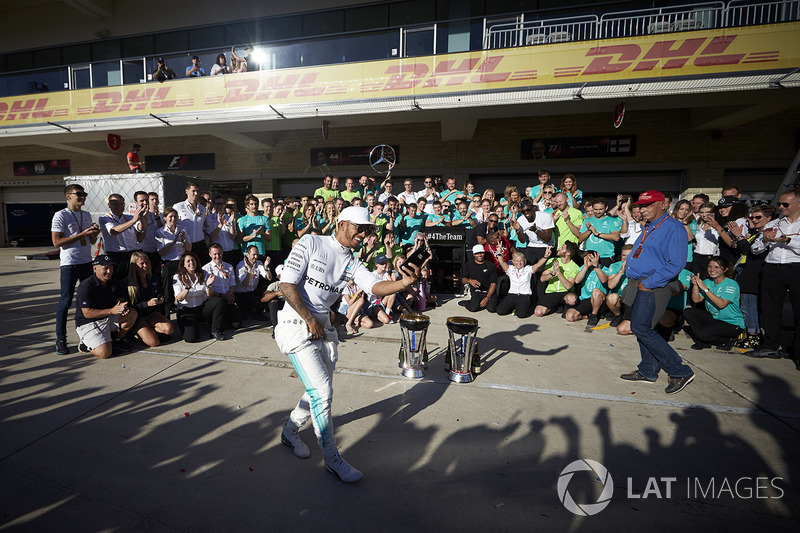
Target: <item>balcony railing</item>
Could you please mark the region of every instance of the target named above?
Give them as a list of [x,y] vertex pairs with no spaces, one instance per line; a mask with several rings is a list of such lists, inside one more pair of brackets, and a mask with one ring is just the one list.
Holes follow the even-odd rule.
[[[318,38],[269,43],[259,47],[263,53],[262,63],[251,65],[265,71],[294,67],[431,55],[481,49],[495,49],[678,32],[696,30],[780,23],[800,20],[800,0],[778,0],[771,2],[752,3],[745,0],[731,0],[726,4],[721,1],[609,13],[568,17],[532,19],[530,14],[491,20],[486,18],[455,20],[418,27],[394,28]],[[13,72],[0,75],[0,97],[49,91],[68,90],[151,82],[151,73],[156,69],[156,57],[137,57],[52,68]],[[167,63],[182,78],[193,54],[199,55],[204,66],[209,71],[219,50],[215,49],[164,54]],[[455,36],[460,44],[458,50],[448,49],[448,39]],[[469,44],[464,46],[464,36]]]

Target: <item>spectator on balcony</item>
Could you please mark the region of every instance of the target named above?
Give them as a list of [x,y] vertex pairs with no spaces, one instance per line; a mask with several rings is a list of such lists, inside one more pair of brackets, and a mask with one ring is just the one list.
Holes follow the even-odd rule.
[[252,47],[248,45],[237,54],[234,47],[231,48],[231,62],[234,66],[232,71],[238,73],[243,73],[247,72],[248,68],[247,58],[252,51]]
[[167,80],[174,79],[178,76],[175,71],[165,64],[165,60],[160,56],[157,60],[157,69],[153,73],[153,78],[162,83]]
[[231,68],[227,65],[225,56],[222,52],[216,56],[216,60],[214,65],[211,70],[210,75],[213,76],[223,74],[228,74],[232,73]]
[[200,66],[200,60],[198,55],[192,56],[192,61],[191,65],[187,67],[185,73],[186,77],[197,77],[206,76],[206,70]]

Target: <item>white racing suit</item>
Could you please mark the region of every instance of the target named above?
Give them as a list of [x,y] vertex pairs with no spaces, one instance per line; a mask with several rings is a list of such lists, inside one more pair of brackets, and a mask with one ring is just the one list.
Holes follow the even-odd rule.
[[370,295],[373,285],[380,280],[359,261],[352,256],[350,249],[339,244],[334,237],[327,236],[305,235],[295,246],[285,263],[280,282],[296,285],[304,304],[324,327],[326,339],[313,340],[305,321],[288,303],[278,314],[278,323],[275,328],[275,339],[281,352],[289,356],[296,371],[306,390],[288,419],[287,430],[299,429],[311,418],[318,444],[326,455],[334,453],[336,448],[331,412],[333,396],[332,381],[334,368],[338,358],[338,336],[330,320],[330,309],[350,279],[355,279],[357,285]]

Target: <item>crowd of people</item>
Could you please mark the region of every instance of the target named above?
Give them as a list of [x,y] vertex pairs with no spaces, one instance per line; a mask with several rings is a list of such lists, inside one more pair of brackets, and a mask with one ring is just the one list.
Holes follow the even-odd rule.
[[[76,283],[95,274],[94,291],[99,283],[124,303],[107,307],[102,317],[85,307],[75,318],[80,329],[101,318],[114,317],[120,328],[108,347],[82,335],[80,348],[102,357],[127,350],[132,335],[151,347],[173,334],[172,316],[185,342],[197,342],[207,333],[221,341],[247,318],[275,325],[284,300],[278,285],[283,265],[295,243],[305,235],[336,235],[340,213],[350,205],[366,209],[372,227],[352,255],[384,281],[402,279],[399,266],[413,250],[425,250],[435,265],[438,250],[427,241],[427,227],[464,227],[466,235],[465,259],[460,276],[466,309],[527,318],[559,313],[568,322],[586,321],[587,327],[596,327],[604,317],[622,335],[631,334],[632,302],[624,297],[629,278],[628,261],[647,224],[642,203],[620,193],[612,205],[605,198],[584,196],[574,175],[566,174],[557,184],[543,168],[535,185],[521,190],[510,184],[499,196],[491,188],[479,192],[469,180],[459,190],[453,177],[443,182],[426,176],[423,190],[415,191],[412,179],[403,180],[403,191],[395,191],[390,174],[380,182],[371,177],[346,178],[341,191],[336,176],[326,175],[320,188],[302,198],[245,198],[242,213],[234,199],[204,193],[191,181],[186,184],[186,200],[161,210],[157,193],[137,191],[129,205],[119,193],[108,196],[109,213],[93,224],[90,215],[80,210],[87,194],[80,185],[69,185],[65,192],[69,206],[53,217],[53,243],[62,250],[62,292],[57,321],[57,353],[66,353],[66,315]],[[728,187],[715,205],[703,194],[675,201],[668,194],[658,201],[684,229],[686,260],[670,284],[671,292],[654,330],[669,342],[682,327],[692,337],[694,349],[738,347],[752,349],[747,355],[777,358],[789,355],[779,344],[783,299],[788,289],[796,306],[798,275],[793,269],[799,261],[797,235],[800,197],[795,189],[782,195],[778,210],[767,204],[747,205],[737,187]],[[425,264],[415,282],[400,293],[376,298],[350,280],[334,309],[347,333],[396,322],[402,312],[421,311],[439,304],[431,289],[431,264]],[[102,235],[105,254],[93,259],[91,246]]]
[[[130,336],[151,347],[171,338],[177,328],[185,342],[196,342],[208,334],[221,342],[247,318],[269,322],[277,346],[291,361],[306,390],[282,427],[281,440],[301,460],[312,454],[298,432],[310,419],[327,469],[345,482],[359,481],[363,474],[343,458],[336,447],[331,411],[333,374],[338,355],[337,321],[350,333],[396,321],[403,312],[422,311],[438,303],[429,286],[430,264],[436,263],[437,247],[427,240],[427,228],[463,226],[466,237],[465,260],[460,272],[468,312],[487,311],[529,320],[556,312],[569,322],[585,321],[594,328],[604,316],[620,335],[635,334],[642,357],[636,369],[619,376],[629,382],[655,383],[662,369],[667,375],[666,394],[681,392],[696,376],[669,343],[682,325],[694,340],[693,349],[747,347],[751,357],[781,358],[790,356],[781,346],[783,302],[788,292],[794,310],[800,308],[800,188],[782,193],[777,207],[745,204],[735,186],[724,189],[716,205],[702,194],[678,202],[658,191],[646,191],[636,198],[619,194],[612,206],[602,197],[584,197],[570,173],[555,187],[547,170],[540,170],[537,184],[522,191],[510,184],[499,198],[491,188],[479,193],[469,181],[460,191],[451,177],[443,184],[426,176],[423,191],[414,191],[412,180],[404,180],[402,192],[394,193],[390,174],[380,184],[366,176],[346,179],[344,191],[330,174],[312,195],[277,199],[246,196],[243,215],[233,199],[201,192],[193,180],[185,183],[186,200],[161,210],[156,192],[136,191],[128,208],[121,194],[108,195],[109,212],[96,222],[82,209],[88,193],[77,183],[64,188],[68,206],[54,215],[51,228],[54,245],[60,248],[61,293],[56,320],[57,354],[69,354],[66,338],[67,314],[78,282],[75,321],[80,350],[103,359],[130,349]],[[790,349],[798,356],[798,313],[794,313],[795,332]],[[101,235],[106,253],[94,255],[92,251]],[[426,258],[421,267],[403,261],[420,255]]]

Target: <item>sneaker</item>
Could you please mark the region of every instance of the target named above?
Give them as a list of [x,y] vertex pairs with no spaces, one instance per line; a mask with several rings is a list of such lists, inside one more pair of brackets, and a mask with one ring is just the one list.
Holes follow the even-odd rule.
[[692,375],[685,377],[681,377],[677,378],[669,377],[669,382],[665,390],[666,394],[673,394],[679,392],[685,388],[688,384],[692,382],[695,376],[693,373]]
[[281,435],[281,442],[292,449],[295,456],[304,459],[310,457],[310,451],[308,447],[301,439],[297,429],[293,430],[288,430],[285,423]]
[[128,352],[132,350],[132,349],[129,343],[123,338],[124,339],[120,339],[114,340],[112,345],[116,348],[123,352]]
[[325,468],[329,471],[335,474],[344,482],[351,483],[360,480],[363,476],[361,472],[352,466],[336,451],[335,452],[325,457]]
[[637,370],[634,370],[628,373],[620,375],[620,378],[627,381],[641,381],[653,383],[657,380],[655,379],[650,379],[646,377]]
[[788,357],[787,353],[781,349],[773,349],[762,347],[753,351],[744,353],[746,356],[754,358],[763,358],[780,359],[784,357]]
[[90,353],[90,351],[88,347],[82,342],[80,342],[78,346],[78,351],[82,353]]
[[69,354],[69,350],[67,345],[66,340],[57,340],[56,345],[55,343],[56,353],[59,355],[67,355]]
[[596,327],[599,321],[599,318],[597,314],[588,314],[587,325],[590,327]]
[[622,313],[617,315],[612,315],[612,317],[610,321],[610,327],[616,328],[623,321],[623,317]]
[[722,344],[716,345],[716,349],[720,350],[721,351],[731,351],[733,347],[734,341],[734,339],[731,339],[731,340],[727,342]]
[[697,342],[692,345],[691,344],[691,349],[697,350],[701,350],[711,348],[711,344],[701,342]]

